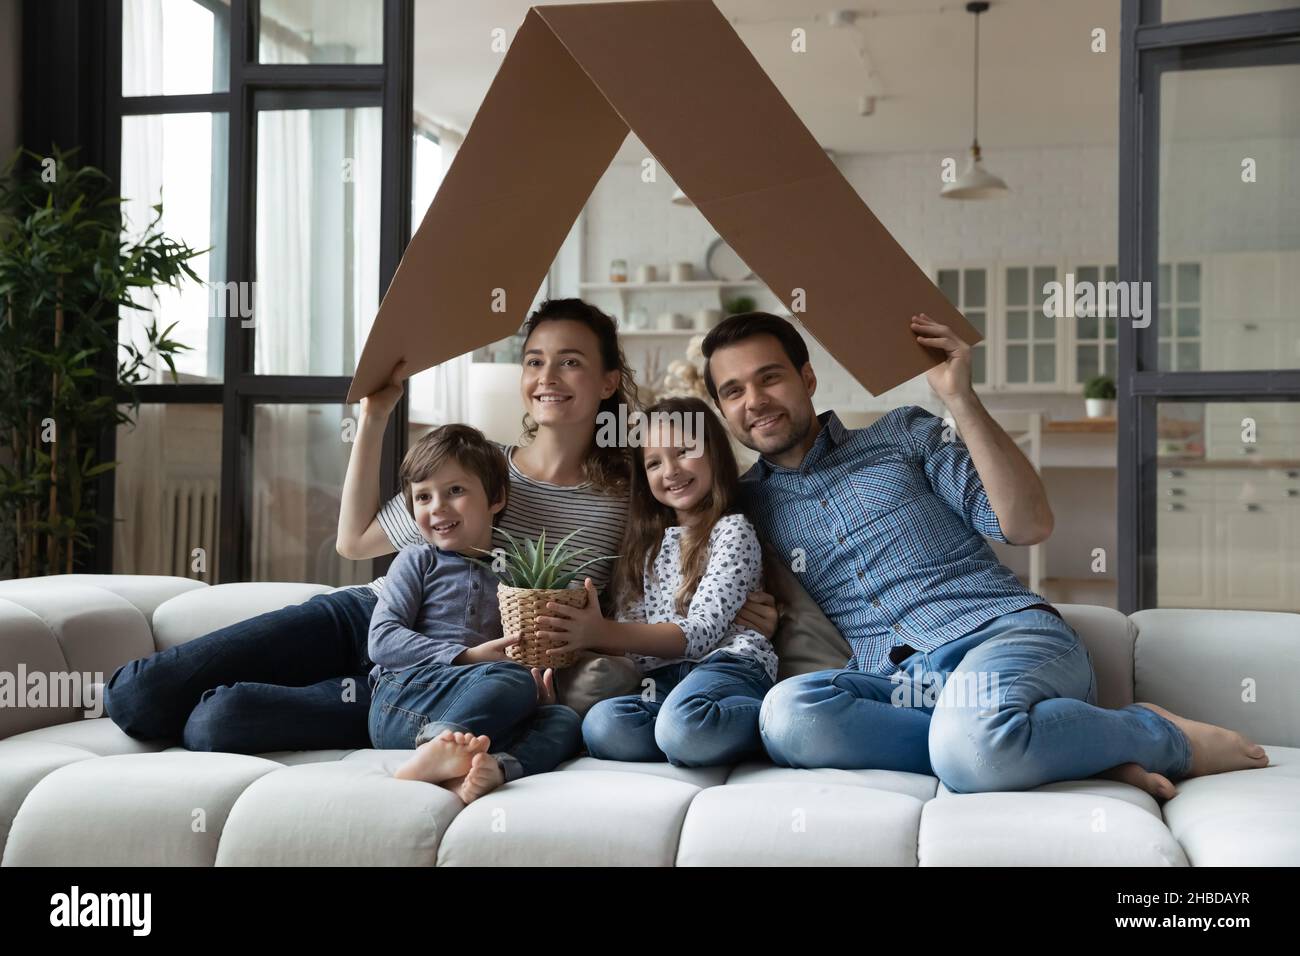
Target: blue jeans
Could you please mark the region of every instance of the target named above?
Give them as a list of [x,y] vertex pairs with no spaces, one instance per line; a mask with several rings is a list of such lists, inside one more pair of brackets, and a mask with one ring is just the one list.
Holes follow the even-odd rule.
[[1028,609],[997,617],[973,632],[928,653],[914,652],[890,677],[839,669],[806,674],[783,681],[768,695],[761,716],[762,740],[772,761],[784,766],[888,769],[935,775],[957,793],[1028,789],[1053,781],[1085,778],[1130,761],[1175,780],[1190,767],[1190,745],[1178,727],[1151,710],[1134,704],[1115,710],[1096,707],[1095,679],[1087,650],[1067,623],[1046,610]]
[[370,617],[378,598],[369,587],[356,587],[314,596],[308,601],[243,621],[119,667],[109,682],[104,695],[106,713],[125,733],[140,740],[178,739],[187,749],[252,754],[276,751],[369,747],[366,718],[370,702],[367,644]]
[[564,705],[538,705],[536,684],[529,669],[513,662],[493,662],[467,665],[425,664],[380,673],[372,692],[368,729],[372,746],[382,749],[411,749],[449,729],[490,737],[492,754],[497,757],[508,780],[552,770],[562,761],[578,753],[581,720],[573,709]]
[[643,675],[654,682],[647,695],[621,696],[600,701],[591,708],[582,724],[582,734],[589,754],[596,758],[637,762],[666,761],[675,766],[697,767],[731,764],[763,752],[757,726],[762,700],[774,684],[760,663],[722,652],[699,662],[681,662],[660,667]]

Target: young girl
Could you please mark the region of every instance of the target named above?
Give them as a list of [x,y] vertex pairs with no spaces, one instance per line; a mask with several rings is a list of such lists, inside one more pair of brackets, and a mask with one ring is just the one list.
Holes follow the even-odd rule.
[[678,766],[705,766],[731,763],[763,752],[757,723],[762,700],[775,681],[778,660],[770,642],[758,632],[734,621],[749,592],[761,586],[761,549],[754,526],[736,506],[738,471],[723,425],[702,400],[672,397],[652,405],[647,445],[634,448],[630,510],[614,586],[618,609],[615,621],[602,618],[589,580],[589,602],[583,610],[551,604],[539,624],[566,644],[551,653],[570,648],[594,648],[631,657],[644,675],[642,694],[601,700],[588,713],[581,728],[588,752],[594,757],[628,761],[667,761]]

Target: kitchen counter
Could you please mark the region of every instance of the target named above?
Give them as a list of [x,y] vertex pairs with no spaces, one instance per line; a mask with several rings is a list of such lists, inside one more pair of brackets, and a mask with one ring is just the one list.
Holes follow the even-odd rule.
[[1300,460],[1290,459],[1216,459],[1173,457],[1157,457],[1156,463],[1159,468],[1199,468],[1264,470],[1273,469],[1300,470]]

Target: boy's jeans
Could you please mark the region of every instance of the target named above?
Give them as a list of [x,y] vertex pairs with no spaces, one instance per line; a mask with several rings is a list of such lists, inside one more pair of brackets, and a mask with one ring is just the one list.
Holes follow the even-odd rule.
[[512,662],[492,662],[468,665],[428,664],[381,672],[372,691],[369,725],[372,746],[381,749],[411,749],[449,729],[490,737],[492,754],[497,757],[508,780],[552,770],[562,761],[578,753],[581,721],[574,709],[564,705],[537,705],[537,687],[529,669]]
[[761,663],[720,652],[700,662],[678,662],[647,672],[644,676],[654,682],[651,700],[635,694],[603,700],[593,706],[582,723],[582,733],[589,755],[603,759],[644,762],[666,760],[674,766],[710,766],[731,764],[762,752],[758,729],[758,715],[764,696],[774,685]]
[[1129,761],[1175,780],[1190,768],[1190,745],[1175,724],[1136,703],[1114,711],[1097,707],[1094,675],[1087,651],[1069,625],[1046,610],[1028,609],[997,617],[975,631],[928,653],[916,652],[904,660],[895,674],[883,677],[852,670],[829,670],[797,676],[778,684],[768,696],[761,713],[761,736],[772,761],[784,766],[889,769],[937,775],[948,789],[957,793],[1029,789],[1052,781],[1086,778]]

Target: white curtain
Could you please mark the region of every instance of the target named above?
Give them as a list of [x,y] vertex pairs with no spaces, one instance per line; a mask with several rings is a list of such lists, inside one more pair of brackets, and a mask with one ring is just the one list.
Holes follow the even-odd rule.
[[[472,356],[467,353],[451,359],[412,377],[409,384],[409,420],[414,425],[433,425],[469,421],[469,369]],[[431,199],[451,165],[463,140],[463,134],[449,126],[422,117],[417,119],[417,126],[437,139],[440,149],[440,162],[436,168],[421,168],[418,164],[415,172],[415,194]],[[426,210],[419,210],[413,224],[417,229]]]

